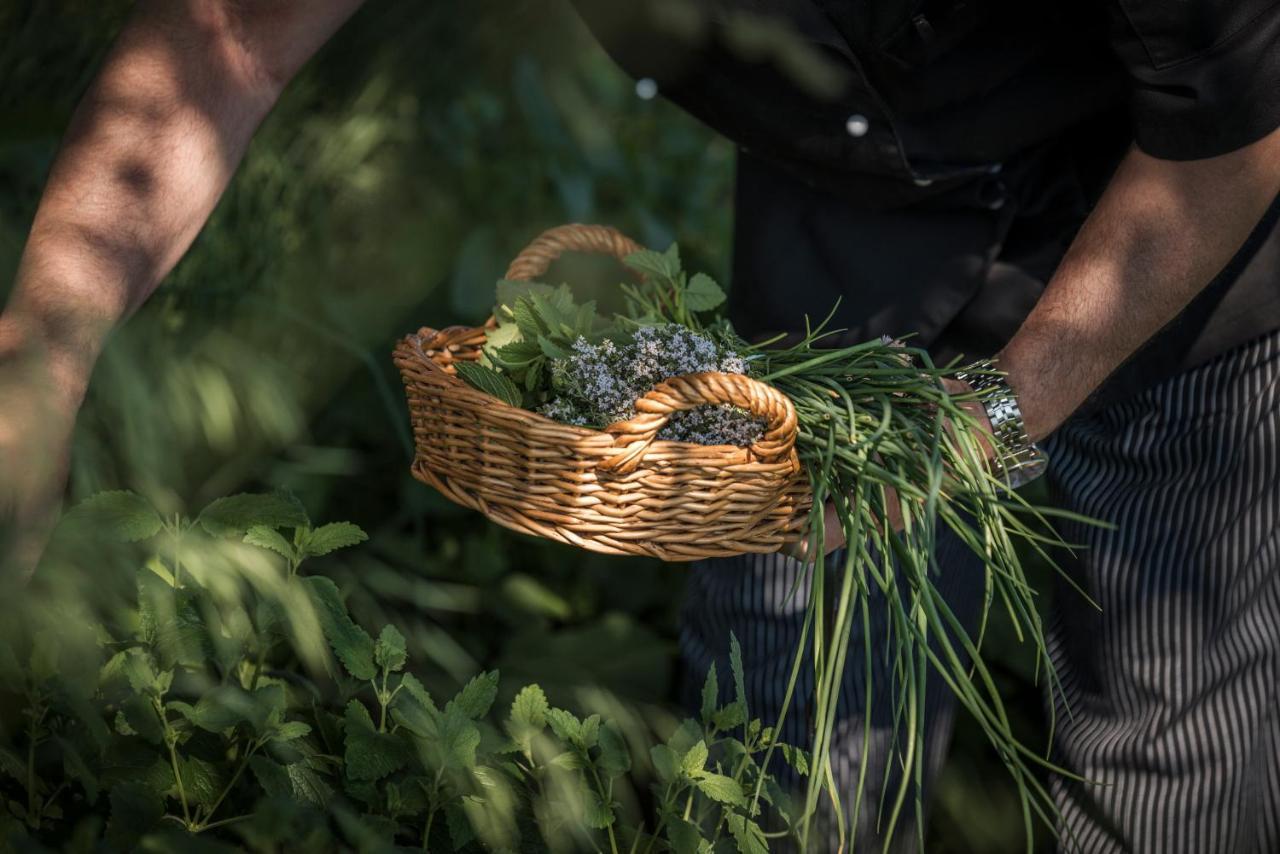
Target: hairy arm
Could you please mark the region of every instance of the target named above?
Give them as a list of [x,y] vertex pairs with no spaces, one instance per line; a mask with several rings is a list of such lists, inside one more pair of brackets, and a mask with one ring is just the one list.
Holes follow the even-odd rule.
[[1162,161],[1134,149],[1125,158],[1041,298],[997,360],[1018,395],[1030,435],[1037,441],[1055,430],[1117,368],[1190,303],[1235,256],[1280,191],[1280,130],[1255,143],[1225,155],[1194,161]]
[[50,174],[20,264],[16,282],[0,321],[0,482],[0,560],[26,572],[34,565],[55,511],[64,478],[66,444],[93,365],[110,329],[145,301],[194,240],[226,186],[254,132],[290,78],[363,0],[142,0],[128,22],[75,113]]

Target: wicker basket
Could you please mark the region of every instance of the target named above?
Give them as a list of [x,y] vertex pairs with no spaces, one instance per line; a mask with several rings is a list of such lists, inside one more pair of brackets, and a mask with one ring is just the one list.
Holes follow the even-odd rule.
[[[600,431],[558,423],[532,412],[507,405],[456,378],[453,363],[479,359],[492,319],[483,327],[424,328],[402,339],[393,355],[405,383],[416,446],[413,475],[463,506],[475,509],[508,528],[606,553],[650,556],[672,561],[776,550],[799,537],[809,505],[809,495],[794,448],[798,420],[791,402],[774,388],[744,376],[719,373],[693,374],[664,381],[636,402],[637,417]],[[766,420],[765,436],[751,447],[707,446],[654,439],[672,413],[702,405],[731,403]],[[505,275],[512,280],[536,279],[566,250],[623,257],[640,247],[611,227],[568,224],[545,232],[520,253]]]

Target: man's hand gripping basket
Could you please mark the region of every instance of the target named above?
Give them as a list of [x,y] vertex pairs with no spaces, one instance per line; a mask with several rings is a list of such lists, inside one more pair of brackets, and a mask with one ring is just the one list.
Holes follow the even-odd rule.
[[[643,555],[674,561],[753,552],[772,552],[799,538],[808,510],[808,493],[794,447],[798,420],[789,398],[770,386],[739,374],[696,373],[664,381],[636,402],[637,417],[599,431],[555,422],[536,413],[510,406],[456,378],[453,363],[479,359],[493,318],[483,327],[424,328],[402,339],[393,356],[405,382],[416,447],[413,474],[452,500],[510,528],[605,553]],[[709,446],[655,439],[673,413],[702,405],[729,403],[765,420],[764,436],[751,447]],[[605,226],[567,225],[546,231],[517,256],[505,274],[509,280],[530,280],[542,274],[566,250],[624,257],[641,248],[623,234]]]

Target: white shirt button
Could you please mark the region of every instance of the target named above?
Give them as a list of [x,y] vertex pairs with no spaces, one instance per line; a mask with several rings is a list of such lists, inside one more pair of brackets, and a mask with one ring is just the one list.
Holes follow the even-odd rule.
[[869,121],[864,115],[858,114],[854,114],[847,119],[845,127],[848,134],[853,137],[858,138],[865,136],[869,130]]

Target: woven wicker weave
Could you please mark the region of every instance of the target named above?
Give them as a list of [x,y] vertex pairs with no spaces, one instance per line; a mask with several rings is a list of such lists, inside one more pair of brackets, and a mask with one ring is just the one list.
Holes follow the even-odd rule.
[[[798,421],[792,403],[774,388],[739,374],[701,373],[665,380],[636,403],[637,417],[599,431],[554,422],[538,414],[508,405],[455,378],[454,362],[478,359],[493,319],[484,327],[424,328],[400,341],[394,357],[405,383],[416,446],[413,475],[457,503],[478,510],[506,527],[604,553],[644,555],[675,561],[752,552],[771,552],[798,538],[809,502],[794,446]],[[758,415],[767,422],[765,435],[751,447],[709,446],[654,439],[673,412],[702,405],[729,403]],[[607,254],[622,258],[640,247],[614,229],[602,226],[566,225],[544,232],[513,261],[506,275],[511,280],[531,280],[543,274],[552,261],[567,251]]]

